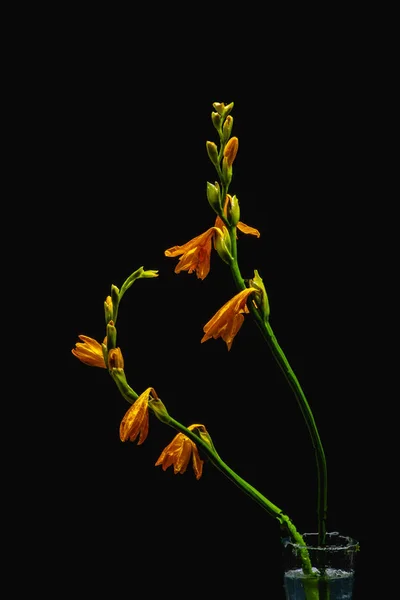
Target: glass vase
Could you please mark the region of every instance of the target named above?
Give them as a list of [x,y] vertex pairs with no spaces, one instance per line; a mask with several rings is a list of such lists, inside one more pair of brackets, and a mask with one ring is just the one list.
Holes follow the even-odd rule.
[[[341,535],[336,532],[326,533],[326,546],[318,546],[318,533],[307,533],[303,534],[305,546],[294,543],[288,538],[282,540],[283,544],[284,587],[286,595],[286,600],[352,600],[353,596],[355,557],[359,547],[358,542],[349,537]],[[312,573],[304,573],[301,555],[303,548],[307,548],[312,567]]]

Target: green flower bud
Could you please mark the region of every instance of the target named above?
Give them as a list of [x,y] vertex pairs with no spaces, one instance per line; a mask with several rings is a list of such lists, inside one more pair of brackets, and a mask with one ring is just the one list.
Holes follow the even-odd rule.
[[220,132],[221,128],[222,120],[220,115],[216,112],[212,112],[211,116],[212,120],[212,122],[217,131]]
[[223,142],[226,143],[230,137],[233,125],[233,118],[230,116],[228,116],[225,121],[223,125]]
[[217,102],[213,103],[213,107],[214,107],[218,114],[222,116],[224,113],[225,106],[224,103],[220,103]]
[[107,325],[107,348],[108,352],[112,349],[116,348],[116,344],[117,334],[116,329],[114,325],[114,322],[111,320]]
[[227,117],[230,113],[232,110],[234,106],[234,102],[231,102],[231,103],[225,106],[224,113],[224,117]]
[[232,167],[228,162],[227,158],[225,157],[222,162],[222,173],[223,183],[225,184],[226,188],[227,189],[232,179]]
[[212,163],[216,166],[220,165],[219,164],[218,152],[216,144],[213,142],[207,141],[206,144],[207,152],[210,159]]
[[104,303],[105,320],[106,324],[113,320],[113,304],[111,296],[107,296],[107,297]]
[[238,200],[235,194],[232,198],[228,193],[227,212],[227,217],[229,222],[232,226],[236,226],[240,219],[240,209]]
[[220,215],[222,210],[221,206],[220,197],[220,189],[217,181],[214,185],[207,181],[207,198],[210,205],[217,214]]
[[226,106],[225,105],[224,103],[219,103],[215,102],[217,103],[213,103],[213,106],[218,113],[223,118],[227,117],[232,110],[234,105],[234,103],[232,102]]
[[233,260],[231,253],[231,243],[228,230],[224,225],[223,230],[219,228],[215,228],[214,243],[214,247],[220,257],[226,264],[230,264]]

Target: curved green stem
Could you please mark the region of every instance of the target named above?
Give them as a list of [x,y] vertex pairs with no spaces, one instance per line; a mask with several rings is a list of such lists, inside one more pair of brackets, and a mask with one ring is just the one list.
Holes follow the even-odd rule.
[[242,478],[221,459],[214,447],[212,447],[198,435],[168,415],[161,421],[178,431],[182,433],[196,444],[209,459],[212,464],[232,482],[248,495],[270,515],[278,520],[280,524],[286,527],[292,540],[304,548],[301,555],[304,574],[312,575],[312,566],[307,549],[303,538],[287,515],[278,507],[269,500],[255,488]]
[[[249,302],[248,307],[254,319],[269,347],[275,359],[283,373],[294,394],[310,434],[316,457],[318,483],[317,502],[318,536],[318,541],[319,545],[324,545],[326,537],[327,501],[327,465],[324,451],[315,420],[310,406],[299,382],[288,360],[279,344],[270,324],[268,320],[264,319],[259,310],[255,307],[253,303]],[[239,269],[237,258],[236,227],[230,227],[231,251],[233,258],[231,265],[231,270],[236,286],[240,291],[246,288],[246,286]]]

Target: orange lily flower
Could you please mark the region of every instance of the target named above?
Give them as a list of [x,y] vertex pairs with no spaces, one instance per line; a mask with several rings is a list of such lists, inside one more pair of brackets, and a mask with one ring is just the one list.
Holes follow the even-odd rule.
[[[161,465],[164,472],[169,466],[174,465],[174,474],[180,473],[181,474],[185,473],[191,456],[192,456],[192,465],[197,480],[199,480],[202,475],[204,461],[200,459],[199,452],[195,443],[182,433],[178,433],[171,442],[162,452],[154,466],[158,466]],[[187,428],[192,431],[192,430],[198,428],[206,429],[202,424],[193,424]]]
[[148,406],[150,393],[156,398],[158,397],[155,391],[152,387],[149,387],[138,397],[125,414],[120,424],[120,439],[124,442],[128,440],[128,439],[133,442],[137,437],[139,435],[138,445],[141,445],[145,440],[148,434],[149,426],[149,419]]
[[249,310],[246,303],[248,298],[253,292],[258,292],[255,288],[250,287],[243,290],[222,306],[207,324],[203,328],[205,334],[201,340],[202,343],[212,338],[216,339],[220,337],[225,341],[229,352],[234,338],[238,332],[244,320],[243,312],[248,314]]
[[[76,348],[72,349],[72,353],[82,362],[88,365],[102,368],[106,368],[101,344],[95,340],[87,336],[83,335],[78,336],[83,343],[79,342],[75,344]],[[104,344],[106,340],[105,338]]]
[[[181,246],[177,245],[165,250],[165,256],[170,257],[176,257],[180,256],[179,261],[175,269],[175,273],[179,273],[187,270],[189,274],[195,271],[198,278],[203,280],[208,274],[210,270],[210,263],[212,244],[218,234],[223,237],[223,233],[226,227],[221,218],[217,215],[214,227],[209,228],[207,231],[197,236]],[[239,220],[236,226],[241,231],[246,234],[255,235],[260,238],[260,232],[256,229],[247,225]],[[227,215],[227,205],[231,196],[227,195],[224,208],[224,214]]]
[[175,274],[185,269],[189,273],[196,272],[197,277],[203,280],[208,275],[210,268],[210,260],[212,245],[212,240],[215,233],[215,228],[211,227],[205,232],[181,246],[175,246],[170,248],[165,251],[166,257],[176,257],[182,255],[175,269]]

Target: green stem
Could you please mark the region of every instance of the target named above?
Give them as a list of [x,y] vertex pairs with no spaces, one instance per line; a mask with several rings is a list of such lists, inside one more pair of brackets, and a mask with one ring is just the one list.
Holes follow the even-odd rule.
[[[271,350],[274,357],[294,394],[310,434],[315,453],[317,466],[317,483],[318,487],[317,497],[318,545],[324,545],[326,537],[327,502],[327,468],[325,454],[314,417],[310,406],[298,380],[275,336],[269,321],[264,318],[254,304],[249,302],[248,306],[262,335]],[[241,275],[237,260],[236,227],[230,227],[231,251],[233,258],[231,265],[231,271],[236,285],[240,292],[247,287]]]
[[182,433],[194,442],[203,452],[209,459],[211,463],[231,481],[245,493],[248,495],[270,515],[278,520],[280,524],[286,527],[293,542],[305,547],[302,553],[302,561],[304,574],[312,575],[312,567],[308,552],[303,538],[287,515],[283,513],[281,509],[274,504],[256,489],[241,477],[222,460],[214,448],[212,447],[195,433],[168,415],[168,417],[163,418],[162,422]]
[[[166,411],[158,411],[153,408],[151,402],[149,402],[149,407],[160,421],[180,432],[193,441],[203,452],[209,459],[211,463],[231,481],[245,493],[248,495],[270,515],[278,520],[280,524],[286,527],[293,542],[305,546],[304,540],[295,527],[288,516],[278,507],[269,500],[255,488],[242,478],[221,459],[212,442],[208,444],[198,435],[173,418]],[[125,400],[131,405],[140,396],[128,385],[123,369],[114,369],[109,371],[111,376]],[[307,574],[312,574],[312,566],[306,548],[302,554],[303,571]]]

